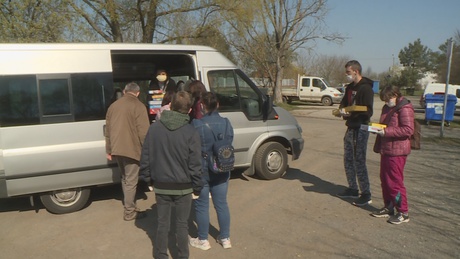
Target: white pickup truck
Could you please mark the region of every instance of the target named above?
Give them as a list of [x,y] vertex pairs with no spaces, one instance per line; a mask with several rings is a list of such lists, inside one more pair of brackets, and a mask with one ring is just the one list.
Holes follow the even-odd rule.
[[330,106],[336,103],[340,103],[340,102],[344,94],[332,87],[330,87],[326,80],[320,77],[309,76],[299,75],[295,86],[287,87],[289,86],[283,86],[281,90],[283,101],[284,102],[290,103],[297,100],[301,101],[316,102],[321,103],[325,106]]

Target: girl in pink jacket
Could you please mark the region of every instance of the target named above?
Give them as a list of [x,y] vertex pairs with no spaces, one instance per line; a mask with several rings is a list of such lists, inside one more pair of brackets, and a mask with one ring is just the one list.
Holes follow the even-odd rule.
[[380,175],[382,191],[384,203],[384,207],[378,211],[372,213],[371,215],[375,217],[390,217],[388,222],[394,224],[399,224],[409,221],[408,208],[406,190],[404,183],[404,169],[407,157],[411,151],[410,137],[414,132],[414,110],[412,104],[406,99],[401,94],[398,87],[394,86],[385,86],[380,93],[380,99],[385,102],[380,119],[380,124],[386,124],[387,128],[379,130],[374,151],[381,153]]

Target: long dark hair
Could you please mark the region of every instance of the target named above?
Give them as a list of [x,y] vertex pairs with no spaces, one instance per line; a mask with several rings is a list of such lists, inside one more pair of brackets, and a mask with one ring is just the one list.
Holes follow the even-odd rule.
[[205,92],[207,93],[202,94],[201,101],[208,113],[216,110],[218,105],[218,100],[216,95],[212,92]]

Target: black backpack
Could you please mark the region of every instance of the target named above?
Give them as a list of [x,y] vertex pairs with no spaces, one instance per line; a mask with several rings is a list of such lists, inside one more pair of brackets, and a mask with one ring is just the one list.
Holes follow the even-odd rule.
[[204,154],[204,157],[207,159],[209,172],[217,173],[226,173],[231,171],[234,167],[235,158],[234,153],[234,148],[232,145],[231,139],[226,136],[228,125],[228,120],[226,120],[226,127],[224,133],[220,133],[216,135],[214,131],[209,126],[206,122],[206,126],[211,130],[215,141],[212,147],[212,155]]

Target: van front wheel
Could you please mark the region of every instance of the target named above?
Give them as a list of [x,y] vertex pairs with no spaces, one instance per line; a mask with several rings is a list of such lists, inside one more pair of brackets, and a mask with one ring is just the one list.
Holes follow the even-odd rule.
[[48,211],[55,214],[60,214],[69,213],[77,211],[81,209],[85,206],[88,201],[90,193],[90,189],[86,188],[73,188],[71,189],[59,190],[43,194],[40,196],[40,200]]
[[327,97],[323,97],[321,101],[324,107],[325,106],[329,106],[333,105],[332,99],[330,97],[326,96]]
[[267,142],[262,145],[257,151],[255,158],[255,164],[256,174],[260,177],[267,180],[275,179],[279,178],[286,172],[287,168],[287,152],[284,146],[279,143],[275,142]]

